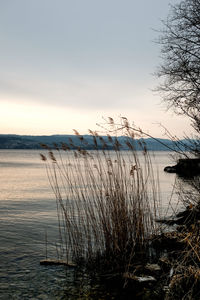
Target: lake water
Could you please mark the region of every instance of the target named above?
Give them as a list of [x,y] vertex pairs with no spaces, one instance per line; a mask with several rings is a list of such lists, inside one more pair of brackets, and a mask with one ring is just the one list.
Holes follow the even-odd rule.
[[[48,248],[48,255],[52,257],[56,257],[55,244],[58,239],[58,231],[56,205],[55,198],[48,181],[44,164],[40,159],[39,154],[39,150],[0,150],[0,257],[0,299],[78,299],[78,296],[73,294],[72,282],[74,281],[73,275],[71,271],[62,266],[53,267],[51,266],[40,266],[40,260],[45,258],[46,253],[45,238],[45,232],[47,232]],[[155,169],[158,170],[163,209],[166,211],[171,194],[175,179],[175,175],[163,172],[163,167],[174,164],[168,152],[156,152],[153,160]],[[177,198],[174,194],[171,203],[176,207]],[[171,206],[168,211],[169,215],[172,211]]]

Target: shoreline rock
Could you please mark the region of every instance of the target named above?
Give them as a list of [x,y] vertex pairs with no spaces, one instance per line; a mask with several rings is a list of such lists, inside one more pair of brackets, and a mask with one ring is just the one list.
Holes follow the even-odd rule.
[[187,158],[189,159],[179,159],[177,164],[173,166],[166,166],[164,169],[165,172],[170,173],[175,173],[181,176],[186,177],[191,177],[195,176],[200,175],[200,160],[199,158],[195,158],[191,159]]

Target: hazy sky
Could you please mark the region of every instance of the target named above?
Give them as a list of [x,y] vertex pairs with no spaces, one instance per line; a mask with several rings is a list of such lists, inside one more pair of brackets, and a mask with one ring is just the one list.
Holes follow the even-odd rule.
[[178,1],[158,0],[37,0],[0,0],[0,133],[35,134],[66,134],[72,132],[72,128],[76,128],[82,133],[87,133],[87,128],[96,129],[96,123],[100,123],[103,117],[111,116],[116,119],[120,116],[125,116],[142,128],[157,136],[162,136],[162,131],[157,123],[161,123],[174,133],[180,136],[185,132],[191,132],[188,119],[175,116],[172,112],[166,112],[165,107],[161,102],[161,98],[151,90],[159,83],[153,75],[159,63],[159,46],[153,42],[158,37],[158,33],[152,30],[162,28],[160,19],[165,19],[169,10],[169,2],[173,4]]

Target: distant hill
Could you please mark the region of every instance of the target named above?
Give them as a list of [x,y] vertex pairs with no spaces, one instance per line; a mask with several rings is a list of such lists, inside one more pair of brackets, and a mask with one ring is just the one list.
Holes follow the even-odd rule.
[[[84,143],[79,136],[73,135],[61,135],[39,136],[20,135],[8,134],[0,134],[0,149],[42,149],[41,144],[45,144],[51,148],[55,148],[55,143],[60,147],[62,143],[71,144],[71,148],[79,146],[85,149],[95,149],[93,138],[91,135],[83,135]],[[155,139],[151,138],[143,139],[137,139],[133,141],[126,137],[122,136],[117,138],[120,143],[122,150],[128,150],[127,141],[131,142],[137,150],[142,150],[141,144],[145,143],[147,149],[155,151],[166,151],[173,150],[175,146],[175,142],[167,139]],[[107,149],[113,149],[113,145],[109,140],[107,136],[96,137],[98,150],[99,149],[103,148],[102,137],[107,145]],[[184,144],[189,144],[190,142],[186,140],[183,140]],[[185,150],[183,145],[181,150]],[[116,137],[111,137],[114,139]]]

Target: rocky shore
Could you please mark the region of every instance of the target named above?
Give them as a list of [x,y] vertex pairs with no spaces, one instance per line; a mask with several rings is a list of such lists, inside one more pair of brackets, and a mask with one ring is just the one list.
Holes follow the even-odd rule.
[[179,159],[176,165],[172,166],[166,166],[164,169],[165,172],[172,173],[176,173],[181,176],[186,177],[191,177],[195,176],[200,175],[200,160],[199,158],[195,158],[191,159],[187,158],[189,159]]

